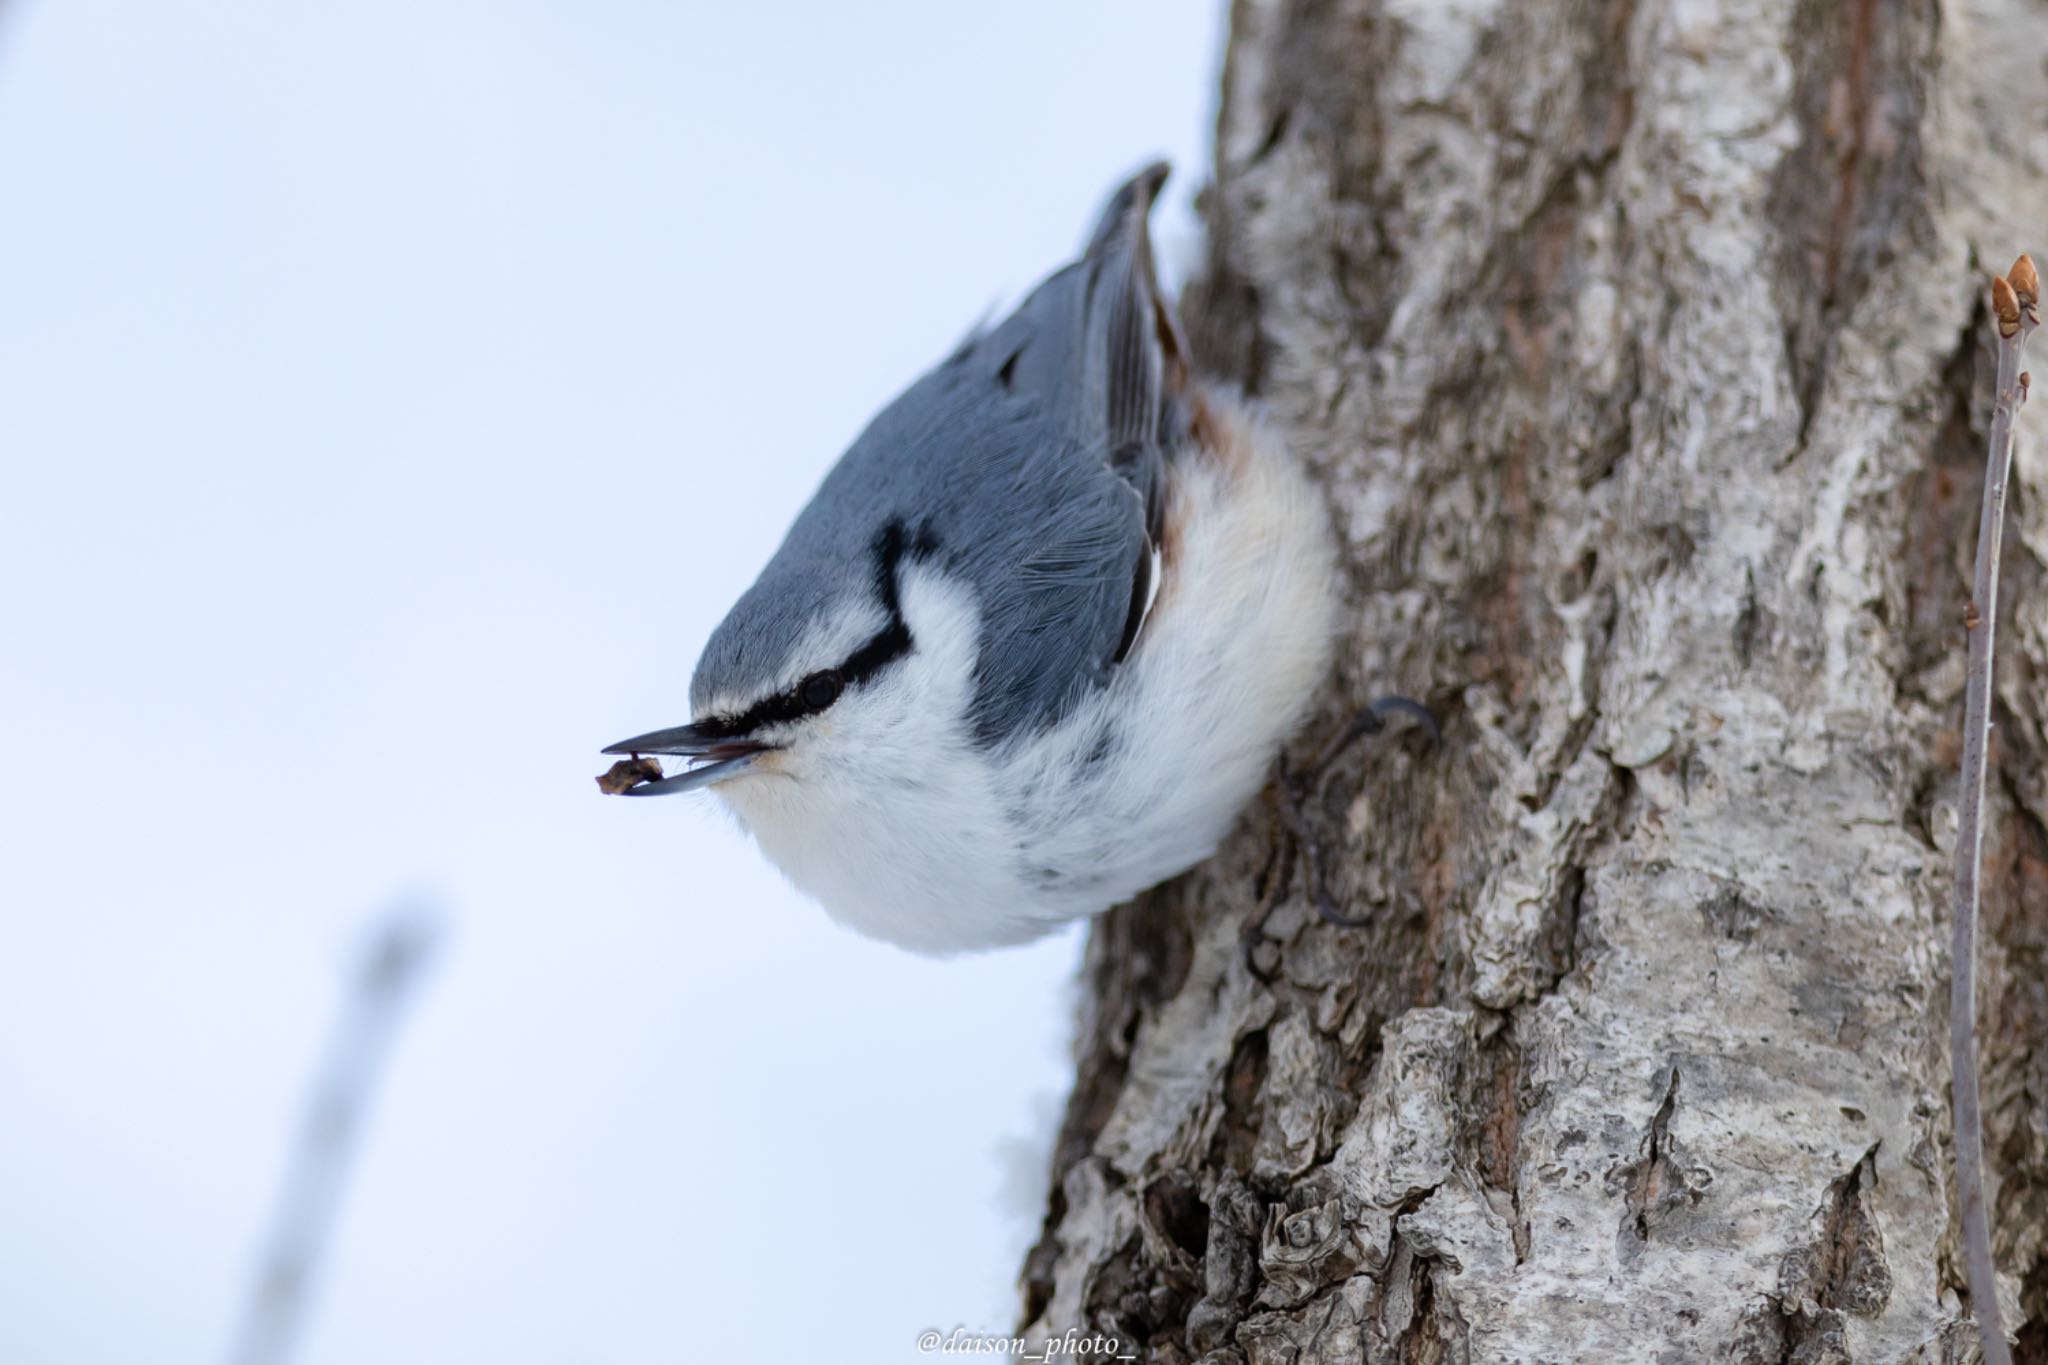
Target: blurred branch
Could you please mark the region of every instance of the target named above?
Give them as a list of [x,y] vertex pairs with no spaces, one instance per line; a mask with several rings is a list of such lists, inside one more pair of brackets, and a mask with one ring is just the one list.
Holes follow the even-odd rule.
[[230,1365],[282,1365],[289,1360],[303,1328],[313,1282],[324,1257],[352,1165],[358,1137],[409,1001],[443,933],[439,913],[410,905],[391,912],[375,927],[312,1089],[301,1132],[274,1209],[264,1251],[237,1341],[227,1358]]

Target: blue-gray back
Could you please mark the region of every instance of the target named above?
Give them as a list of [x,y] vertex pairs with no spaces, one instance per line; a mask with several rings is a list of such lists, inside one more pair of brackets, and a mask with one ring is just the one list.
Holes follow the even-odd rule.
[[1131,181],[1112,199],[1085,257],[1049,278],[1002,324],[974,336],[878,415],[833,468],[761,575],[708,641],[692,685],[700,710],[712,694],[755,696],[768,688],[811,623],[849,599],[894,598],[889,578],[915,559],[967,584],[982,614],[972,725],[982,743],[995,743],[1053,722],[1116,667],[1142,606],[1164,493],[1165,463],[1182,421],[1164,380],[1175,333],[1154,280],[1144,217],[1166,169],[1158,165]]

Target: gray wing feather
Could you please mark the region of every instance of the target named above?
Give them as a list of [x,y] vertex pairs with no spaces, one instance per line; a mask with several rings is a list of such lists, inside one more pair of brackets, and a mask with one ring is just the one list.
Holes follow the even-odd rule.
[[1046,279],[1004,322],[970,339],[881,413],[835,466],[761,577],[711,638],[692,686],[697,698],[747,688],[747,675],[777,672],[806,625],[841,599],[871,593],[871,548],[878,528],[900,522],[935,566],[973,588],[982,614],[972,722],[978,739],[992,745],[1051,723],[1108,676],[1129,646],[1135,604],[1143,604],[1162,513],[1168,460],[1184,421],[1165,377],[1182,359],[1170,310],[1157,291],[1145,216],[1167,171],[1162,164],[1148,167],[1114,194],[1082,258]]

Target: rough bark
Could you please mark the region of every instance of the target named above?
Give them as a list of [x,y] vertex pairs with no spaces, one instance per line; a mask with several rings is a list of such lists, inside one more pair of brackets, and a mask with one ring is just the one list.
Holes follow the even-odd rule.
[[[1303,811],[1354,931],[1321,923],[1270,795],[1213,863],[1098,922],[1087,953],[1076,1087],[1058,1146],[1044,1236],[1024,1269],[1025,1322],[1113,1332],[1146,1360],[1243,1365],[1349,1361],[1952,1361],[1976,1355],[1956,1252],[1943,1021],[1965,606],[1990,391],[1982,271],[2048,236],[2048,7],[2035,0],[1539,0],[1236,0],[1208,212],[1211,258],[1186,307],[1204,360],[1251,392],[1327,482],[1351,569],[1349,642],[1297,762],[1364,700],[1391,691],[1427,699],[1445,722],[1441,746],[1416,730],[1364,742],[1332,769]],[[2021,1361],[2048,1357],[2048,506],[2048,461],[2021,430],[1985,871],[1984,1084],[1999,1259]],[[1263,903],[1275,907],[1247,966],[1239,935]]]

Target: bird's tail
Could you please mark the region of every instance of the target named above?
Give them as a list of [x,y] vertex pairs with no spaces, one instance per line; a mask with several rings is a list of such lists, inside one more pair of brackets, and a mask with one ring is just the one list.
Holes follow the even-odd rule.
[[1115,190],[1101,215],[1083,258],[1090,276],[1086,332],[1087,370],[1100,378],[1112,449],[1160,444],[1169,407],[1188,383],[1188,352],[1175,312],[1159,287],[1148,225],[1149,212],[1170,171],[1162,160],[1148,165]]

